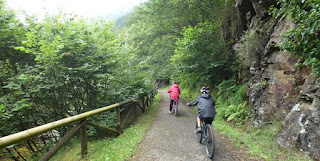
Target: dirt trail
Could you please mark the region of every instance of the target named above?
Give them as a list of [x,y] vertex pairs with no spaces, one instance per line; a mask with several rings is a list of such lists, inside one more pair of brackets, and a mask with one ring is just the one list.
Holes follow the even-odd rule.
[[[194,108],[186,106],[186,102],[184,100],[180,100],[178,116],[171,115],[168,111],[169,104],[168,93],[160,90],[162,101],[158,109],[158,114],[152,126],[146,134],[144,141],[139,146],[137,151],[130,160],[136,161],[145,160],[149,161],[153,160],[162,161],[200,161],[211,160],[206,155],[204,146],[196,141],[195,130],[195,123],[196,114],[192,110]],[[245,150],[237,148],[230,144],[228,139],[215,131],[216,149],[213,160],[217,161],[254,160],[260,160],[258,159],[250,159],[252,157],[242,152]]]

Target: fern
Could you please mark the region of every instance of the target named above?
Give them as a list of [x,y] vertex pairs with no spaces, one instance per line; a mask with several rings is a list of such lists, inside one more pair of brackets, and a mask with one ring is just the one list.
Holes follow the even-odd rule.
[[221,118],[229,122],[230,121],[237,123],[243,123],[249,116],[249,110],[247,106],[247,102],[245,100],[247,97],[247,88],[248,84],[246,82],[245,84],[236,86],[235,82],[232,78],[231,80],[224,81],[220,84],[217,87],[218,90],[216,98],[217,98],[216,105],[217,113],[217,117]]
[[225,101],[220,95],[216,101],[217,106],[218,105],[222,105],[225,104]]
[[236,112],[236,113],[231,114],[227,119],[228,122],[233,120],[235,118],[240,114],[240,112]]
[[240,87],[236,93],[238,97],[242,98],[244,101],[247,97],[248,85],[248,83],[246,83],[241,86]]

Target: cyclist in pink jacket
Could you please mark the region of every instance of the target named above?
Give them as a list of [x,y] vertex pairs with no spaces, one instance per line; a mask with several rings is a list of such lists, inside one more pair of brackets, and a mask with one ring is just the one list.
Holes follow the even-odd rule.
[[172,106],[175,99],[179,100],[179,98],[180,90],[176,81],[174,81],[172,86],[169,88],[168,92],[170,95],[170,106],[169,111],[171,114],[172,110]]

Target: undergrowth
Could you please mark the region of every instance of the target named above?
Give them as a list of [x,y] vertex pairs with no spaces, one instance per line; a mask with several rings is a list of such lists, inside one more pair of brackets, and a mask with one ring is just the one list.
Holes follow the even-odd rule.
[[[90,137],[88,144],[88,152],[87,157],[81,160],[97,160],[95,161],[106,160],[115,161],[128,160],[136,150],[139,143],[144,139],[145,133],[150,127],[156,115],[157,108],[161,100],[161,94],[156,94],[154,101],[150,108],[148,108],[144,114],[138,118],[137,122],[133,125],[125,130],[122,134],[115,138],[110,138],[95,140],[90,141]],[[67,160],[78,160],[81,158],[81,154],[80,139],[72,139],[50,160],[54,161]]]
[[214,128],[223,134],[229,137],[229,138],[234,145],[238,147],[243,147],[247,148],[247,153],[251,155],[258,156],[266,160],[286,160],[290,161],[295,160],[303,161],[308,159],[304,157],[301,153],[294,150],[286,150],[282,148],[276,143],[274,139],[275,135],[279,132],[281,125],[275,122],[271,125],[260,128],[254,127],[247,125],[233,126],[226,122],[221,119],[216,119],[213,123]]
[[216,105],[217,117],[221,118],[227,121],[231,121],[238,124],[242,124],[243,123],[248,119],[249,115],[249,108],[246,101],[247,92],[247,88],[248,84],[246,83],[242,85],[235,85],[235,80],[231,79],[231,80],[224,81],[217,86],[218,91],[216,95],[214,96],[216,99]]

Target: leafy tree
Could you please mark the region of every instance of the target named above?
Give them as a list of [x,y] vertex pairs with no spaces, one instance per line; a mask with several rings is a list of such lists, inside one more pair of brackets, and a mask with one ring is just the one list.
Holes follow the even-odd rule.
[[223,80],[231,76],[232,74],[232,64],[229,58],[225,49],[224,43],[220,36],[219,28],[217,26],[210,23],[201,23],[194,27],[185,28],[183,35],[185,36],[177,41],[177,47],[175,51],[176,55],[173,56],[171,60],[174,65],[178,71],[177,76],[181,81],[183,80],[187,86],[192,87],[199,85],[208,84],[212,85],[220,83]]
[[25,95],[28,87],[27,83],[25,83],[25,77],[21,73],[25,72],[31,68],[29,67],[35,64],[33,55],[19,51],[15,50],[14,47],[21,45],[21,41],[24,37],[24,33],[26,29],[20,22],[15,19],[15,14],[12,12],[7,10],[5,7],[4,1],[0,0],[0,70],[1,68],[0,77],[0,122],[0,132],[2,136],[10,133],[15,131],[24,130],[26,126],[30,125],[34,120],[24,119],[30,112],[29,108],[32,106],[32,102],[29,96]]
[[[19,49],[26,52],[29,51],[36,56],[35,60],[37,61],[37,69],[34,73],[30,73],[30,77],[37,75],[42,76],[37,80],[37,89],[41,89],[36,94],[37,105],[41,105],[48,108],[48,110],[56,115],[55,119],[59,119],[69,115],[73,115],[102,105],[97,100],[103,99],[99,97],[106,91],[99,90],[99,86],[104,87],[110,78],[113,72],[111,68],[116,62],[117,58],[114,53],[116,47],[113,34],[110,31],[113,26],[100,21],[94,22],[90,24],[83,19],[76,20],[76,17],[66,17],[67,15],[61,14],[57,16],[48,17],[41,23],[33,24],[34,28],[29,29],[30,31],[26,33],[27,39],[24,43],[25,47],[20,47]],[[29,21],[31,24],[36,22]]]

